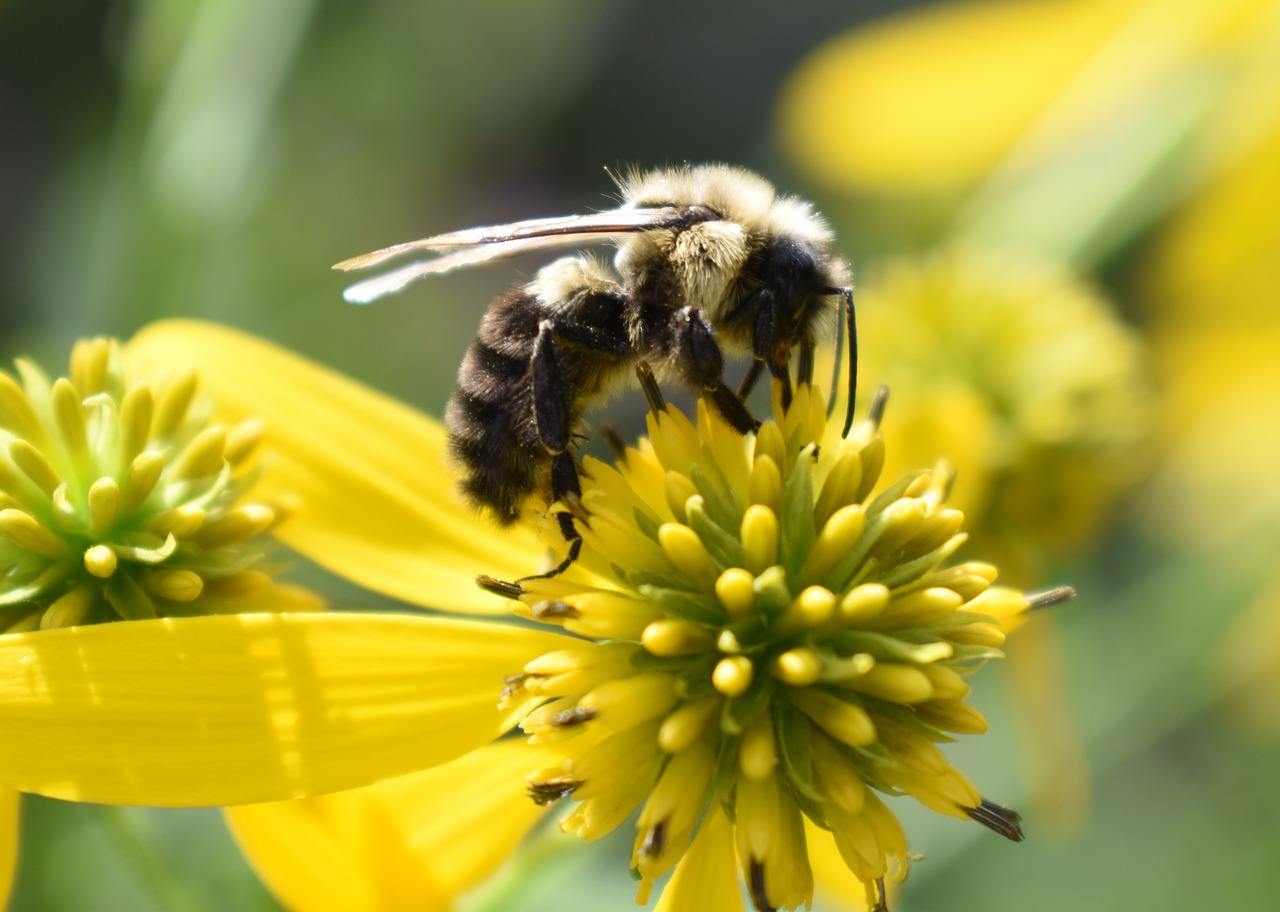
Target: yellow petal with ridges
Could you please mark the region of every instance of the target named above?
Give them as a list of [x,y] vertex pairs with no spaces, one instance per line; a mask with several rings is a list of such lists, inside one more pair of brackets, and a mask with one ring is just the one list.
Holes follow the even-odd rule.
[[441,424],[394,400],[269,343],[217,325],[192,321],[166,321],[146,327],[126,347],[128,357],[149,371],[190,366],[199,370],[201,386],[214,396],[219,419],[231,424],[254,416],[266,423],[261,478],[253,490],[254,500],[286,503],[293,512],[273,530],[279,539],[316,562],[367,587],[412,603],[461,612],[506,613],[506,602],[475,587],[474,578],[479,572],[512,579],[540,570],[546,559],[546,549],[529,530],[496,528],[459,499],[446,458],[446,434]]
[[0,785],[68,800],[165,806],[225,805],[286,799],[352,788],[444,763],[487,743],[517,722],[525,706],[496,709],[505,675],[516,673],[530,660],[564,645],[560,635],[495,624],[391,614],[310,613],[159,619],[0,636]]
[[445,912],[452,908],[447,896],[432,880],[429,871],[409,852],[401,832],[379,803],[369,801],[363,789],[313,798],[229,808],[224,812],[229,829],[261,880],[286,907],[294,912],[327,912],[334,909],[362,912]]
[[663,891],[655,912],[682,912],[686,910],[716,910],[720,912],[740,912],[743,908],[735,858],[731,825],[717,804],[713,805],[701,822],[694,840]]
[[483,881],[510,857],[530,829],[549,812],[529,798],[527,774],[557,764],[564,753],[546,746],[530,746],[524,738],[497,741],[449,763],[423,772],[378,783],[364,790],[398,823],[414,856],[432,872],[433,880],[452,896]]

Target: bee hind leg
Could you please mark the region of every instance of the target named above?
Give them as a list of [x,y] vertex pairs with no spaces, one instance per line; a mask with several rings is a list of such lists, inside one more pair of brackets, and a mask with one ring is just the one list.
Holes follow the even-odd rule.
[[517,600],[526,592],[522,584],[528,581],[555,577],[565,572],[577,559],[584,541],[575,524],[575,515],[582,516],[580,504],[581,490],[576,462],[568,451],[563,451],[552,457],[551,478],[551,495],[553,503],[558,501],[566,505],[567,509],[555,515],[559,529],[568,546],[566,556],[553,568],[542,573],[525,576],[512,581],[506,581],[482,574],[476,577],[477,586],[494,594]]
[[578,508],[581,494],[577,465],[569,448],[573,440],[574,419],[571,399],[565,390],[556,354],[556,341],[565,328],[548,319],[542,322],[530,365],[533,383],[533,401],[537,434],[542,445],[551,457],[550,485],[552,502],[558,501],[566,504],[571,512],[562,512],[557,515],[560,531],[568,546],[566,557],[550,571],[522,578],[518,583],[524,580],[553,577],[564,572],[577,558],[582,546],[582,538],[574,524],[573,511]]
[[576,462],[568,451],[563,451],[553,456],[551,472],[551,494],[553,502],[560,501],[569,508],[565,511],[559,512],[556,516],[560,531],[568,546],[566,556],[551,570],[517,579],[514,583],[519,584],[529,580],[550,578],[562,574],[578,559],[583,540],[574,522],[576,512],[580,512],[581,489]]

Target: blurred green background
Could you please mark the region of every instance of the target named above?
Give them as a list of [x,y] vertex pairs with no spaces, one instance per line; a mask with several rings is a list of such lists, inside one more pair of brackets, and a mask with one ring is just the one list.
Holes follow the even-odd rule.
[[[923,858],[893,908],[912,911],[1272,909],[1280,892],[1280,789],[1275,786],[1280,713],[1280,498],[1275,467],[1280,371],[1275,365],[1279,242],[1275,3],[1225,3],[1243,23],[1204,43],[1180,0],[919,5],[929,54],[852,44],[905,3],[619,2],[328,3],[309,0],[48,4],[12,0],[0,6],[0,355],[28,354],[56,370],[77,336],[129,334],[153,319],[186,315],[225,323],[281,343],[438,415],[488,299],[537,266],[536,259],[438,278],[366,309],[345,304],[332,262],[391,243],[461,227],[606,207],[613,188],[602,168],[716,160],[742,164],[814,202],[837,224],[840,250],[873,287],[880,257],[924,254],[957,239],[1044,256],[1102,288],[1137,334],[1152,392],[1143,471],[1117,490],[1086,540],[1031,560],[1027,585],[1075,584],[1082,594],[1018,673],[980,675],[972,702],[991,718],[992,733],[949,747],[949,755],[992,799],[1027,810],[1027,841],[1019,846],[893,801]],[[106,809],[28,799],[13,910],[274,909],[212,812]],[[514,870],[484,908],[521,911],[632,908],[625,833],[537,870]],[[1039,661],[1067,695],[1057,704],[1027,702]],[[1078,47],[1084,79],[1026,35],[1055,47]],[[1027,706],[1055,706],[1057,733],[1026,723]],[[1032,10],[1024,33],[985,10]],[[611,418],[635,434],[625,404]],[[1026,90],[1002,119],[1004,96]],[[1032,104],[1042,81],[1049,114]],[[1213,230],[1186,224],[1199,213]]]

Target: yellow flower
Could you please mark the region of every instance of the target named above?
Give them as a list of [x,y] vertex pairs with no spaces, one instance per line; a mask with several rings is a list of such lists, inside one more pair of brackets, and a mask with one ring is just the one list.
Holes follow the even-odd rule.
[[1243,530],[1254,526],[1275,540],[1275,517],[1280,511],[1280,489],[1271,458],[1280,439],[1280,371],[1274,356],[1280,341],[1280,254],[1275,213],[1280,210],[1280,133],[1278,129],[1268,140],[1221,175],[1171,221],[1144,264],[1143,299],[1150,317],[1153,355],[1163,383],[1159,431],[1167,455],[1145,509],[1150,529],[1161,537],[1198,551],[1230,544]]
[[1038,169],[1066,150],[1087,151],[1090,142],[1133,121],[1148,126],[1142,112],[1176,101],[1200,101],[1206,89],[1214,99],[1197,154],[1220,159],[1256,138],[1256,129],[1278,113],[1266,90],[1275,86],[1275,49],[1280,43],[1275,0],[1227,0],[1213,4],[1190,0],[1047,0],[1038,3],[952,2],[909,11],[840,36],[815,52],[795,73],[782,98],[782,132],[793,158],[817,179],[837,188],[905,193],[960,194],[983,180],[999,164],[1025,171]]
[[1020,585],[1038,579],[1045,563],[1090,543],[1118,500],[1135,484],[1145,463],[1142,445],[1150,422],[1149,399],[1140,344],[1135,334],[1122,324],[1099,293],[1073,278],[1066,269],[1035,259],[958,247],[923,261],[895,260],[867,269],[858,300],[863,374],[883,378],[894,394],[882,431],[889,445],[891,473],[946,457],[957,465],[959,480],[951,497],[969,519],[978,547],[997,553]]
[[[249,499],[261,426],[249,421],[224,426],[212,420],[211,404],[194,370],[182,369],[149,374],[127,364],[116,342],[101,338],[81,341],[73,348],[68,375],[51,381],[33,362],[18,360],[16,376],[0,370],[0,628],[11,634],[39,630],[22,639],[36,647],[74,627],[108,621],[272,611],[310,611],[324,606],[313,594],[274,582],[263,536],[277,521],[280,508]],[[1,896],[7,896],[17,841],[17,793],[0,788]],[[128,654],[116,657],[126,667]]]
[[0,371],[0,565],[4,573],[0,626],[9,631],[56,628],[109,620],[306,607],[307,597],[293,590],[277,590],[267,572],[261,535],[277,522],[277,508],[244,498],[253,481],[252,464],[262,427],[248,420],[229,427],[211,421],[209,398],[200,394],[197,374],[187,369],[150,377],[126,368],[115,341],[97,339],[80,342],[73,350],[68,376],[51,381],[30,361],[18,360],[19,379]]
[[[244,804],[368,787],[303,802],[236,808],[228,814],[239,839],[273,889],[295,908],[439,906],[486,875],[538,819],[537,803],[573,801],[560,826],[593,839],[640,810],[633,860],[643,899],[656,879],[675,868],[658,908],[734,908],[742,881],[760,908],[805,904],[813,890],[806,831],[820,854],[834,847],[875,898],[882,878],[905,876],[908,855],[897,819],[877,794],[909,794],[930,808],[1020,838],[1016,815],[984,799],[933,743],[986,725],[966,703],[967,675],[993,656],[1028,607],[1065,597],[1063,590],[1032,598],[991,586],[995,568],[980,563],[940,566],[962,541],[960,513],[943,505],[947,471],[915,473],[874,494],[884,449],[866,424],[847,442],[826,434],[821,398],[802,391],[787,414],[765,424],[750,446],[702,408],[695,425],[672,409],[650,416],[650,435],[615,468],[589,460],[577,524],[585,539],[579,562],[561,577],[488,587],[520,598],[515,607],[535,625],[402,614],[284,614],[165,619],[0,636],[0,733],[12,747],[0,760],[0,784],[78,800],[165,805]],[[439,428],[419,415],[271,347],[210,326],[180,323],[153,327],[128,346],[138,364],[184,363],[199,367],[229,418],[257,411],[272,435],[261,474],[267,492],[293,492],[294,510],[277,534],[300,551],[357,581],[423,605],[482,611],[503,600],[463,594],[477,571],[496,570],[509,579],[545,558],[532,534],[495,533],[452,499]],[[499,737],[519,724],[528,741]]]

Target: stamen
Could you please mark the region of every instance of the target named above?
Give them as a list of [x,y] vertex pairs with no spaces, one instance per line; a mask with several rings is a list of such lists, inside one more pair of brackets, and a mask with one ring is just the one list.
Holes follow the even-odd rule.
[[478,574],[475,581],[479,587],[494,594],[513,600],[519,600],[525,591],[523,587],[516,583],[508,582],[483,574]]
[[762,713],[745,728],[739,756],[739,763],[742,774],[753,781],[761,781],[774,774],[778,761],[777,750],[772,721],[768,713]]
[[783,682],[794,687],[803,687],[811,685],[819,681],[822,675],[823,667],[821,659],[814,649],[807,647],[795,647],[778,655],[775,661],[774,672],[776,677]]
[[1042,592],[1031,594],[1028,597],[1029,610],[1037,610],[1056,606],[1074,599],[1077,591],[1071,586],[1059,586]]
[[576,706],[571,709],[558,713],[552,717],[549,724],[557,728],[566,728],[580,725],[595,718],[597,712],[590,707]]
[[728,697],[739,697],[750,688],[754,675],[754,669],[750,659],[745,656],[738,655],[722,658],[717,662],[712,673],[712,684],[718,691]]
[[871,696],[905,705],[912,705],[926,702],[934,698],[934,691],[927,675],[915,666],[899,663],[880,662],[862,675],[844,682],[844,686]]
[[211,427],[203,430],[191,441],[181,453],[173,466],[172,473],[175,480],[200,479],[215,474],[222,466],[226,440],[225,431],[220,427]]
[[85,569],[93,576],[102,579],[108,579],[116,572],[119,563],[117,555],[109,546],[100,544],[92,546],[85,551],[83,561]]
[[758,912],[776,912],[775,908],[770,904],[765,887],[765,873],[763,864],[753,858],[750,863],[749,888],[753,904]]
[[656,656],[672,657],[697,654],[705,651],[712,646],[712,636],[706,627],[678,618],[664,618],[647,625],[640,640],[648,652]]
[[189,602],[195,600],[203,592],[204,582],[199,575],[191,571],[182,569],[150,571],[142,576],[144,586],[149,593],[158,597],[180,602]]
[[1012,841],[1023,841],[1024,835],[1021,826],[1021,816],[1016,812],[990,801],[983,799],[977,807],[963,809],[970,817],[995,832]]
[[9,455],[15,465],[39,488],[47,494],[52,494],[64,481],[42,452],[23,439],[15,439],[9,445]]
[[90,522],[90,534],[96,537],[105,533],[115,521],[119,508],[121,496],[120,488],[112,477],[100,478],[91,485],[88,494],[88,503]]
[[168,384],[161,394],[157,405],[154,410],[154,416],[150,435],[157,439],[165,439],[173,435],[183,421],[194,398],[198,383],[197,375],[191,370],[184,370]]
[[656,415],[666,411],[667,406],[663,395],[650,366],[645,362],[641,361],[636,364],[636,372],[640,386],[648,404],[650,412]]
[[724,571],[716,581],[715,592],[721,604],[732,619],[740,619],[749,615],[754,611],[755,603],[754,578],[750,572],[743,568],[734,567]]
[[97,602],[96,589],[90,585],[80,585],[53,602],[40,618],[40,629],[48,629],[73,626],[80,624]]
[[581,781],[566,777],[560,777],[536,782],[530,782],[528,789],[529,796],[538,806],[547,806],[572,795],[582,785]]
[[129,511],[135,510],[142,505],[154,489],[164,471],[165,461],[161,454],[150,452],[143,452],[133,458],[129,466],[122,494],[122,509]]
[[544,698],[519,724],[533,740],[567,748],[565,761],[531,780],[530,795],[546,803],[571,795],[578,804],[561,822],[562,829],[595,839],[639,808],[632,859],[640,900],[684,855],[708,801],[719,801],[733,824],[741,873],[758,909],[796,908],[807,903],[813,888],[803,836],[805,813],[829,828],[847,865],[868,887],[868,901],[883,907],[885,877],[904,878],[910,857],[900,823],[878,794],[906,794],[938,813],[976,819],[1007,835],[1018,832],[1015,814],[986,802],[934,743],[986,729],[986,719],[963,702],[970,690],[966,675],[992,657],[1027,610],[1068,598],[1065,588],[1034,596],[994,586],[995,568],[977,561],[941,567],[964,539],[961,513],[945,505],[949,470],[910,474],[873,496],[886,455],[875,428],[884,413],[884,390],[845,440],[824,440],[826,412],[821,395],[805,383],[796,387],[790,410],[762,424],[753,442],[727,430],[703,403],[696,423],[665,404],[649,370],[637,370],[650,398],[649,441],[641,441],[617,470],[593,465],[581,495],[592,521],[583,525],[582,568],[598,576],[589,586],[564,577],[514,584],[481,577],[481,586],[519,601],[514,613],[587,639],[533,661],[506,683],[505,706]]
[[868,410],[868,422],[872,428],[878,429],[882,423],[889,397],[889,386],[881,385],[876,388]]
[[799,594],[774,622],[774,634],[780,638],[789,636],[802,630],[819,627],[831,619],[835,613],[837,602],[835,594],[822,586],[809,586]]
[[740,537],[746,553],[746,570],[755,574],[760,574],[777,562],[779,533],[778,517],[773,510],[766,506],[755,504],[745,510],[740,529]]
[[810,688],[791,693],[792,703],[807,715],[836,741],[854,747],[864,747],[876,741],[876,728],[869,715],[861,706],[822,690]]
[[676,753],[685,749],[703,735],[708,728],[714,715],[719,711],[724,702],[718,695],[710,695],[686,703],[675,710],[664,719],[659,729],[658,738],[659,745],[666,753]]
[[61,559],[69,554],[69,547],[65,541],[29,514],[15,509],[0,510],[0,532],[14,544],[19,547],[43,556],[55,559]]
[[712,591],[719,572],[701,539],[693,529],[680,523],[665,523],[658,530],[658,539],[663,551],[681,574],[689,578],[697,588]]
[[148,384],[137,384],[127,391],[120,408],[121,440],[121,455],[127,461],[133,460],[143,451],[149,436],[155,402]]

